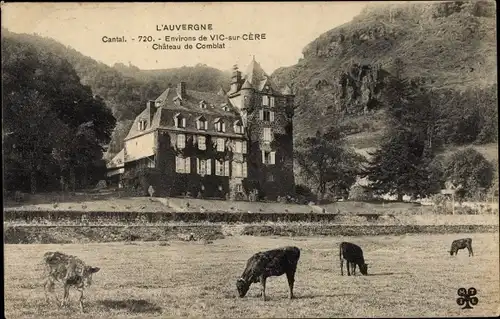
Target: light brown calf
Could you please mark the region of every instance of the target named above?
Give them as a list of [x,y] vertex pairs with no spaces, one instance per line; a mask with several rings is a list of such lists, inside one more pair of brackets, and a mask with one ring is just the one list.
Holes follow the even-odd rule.
[[49,302],[48,292],[54,293],[55,298],[59,302],[54,292],[55,281],[63,284],[64,290],[64,295],[60,305],[62,308],[66,303],[69,296],[69,290],[73,285],[80,293],[79,303],[81,311],[84,312],[83,297],[84,289],[92,284],[92,275],[100,270],[100,268],[86,265],[83,261],[76,257],[58,252],[46,252],[43,258],[47,271],[46,281],[44,286],[46,301]]

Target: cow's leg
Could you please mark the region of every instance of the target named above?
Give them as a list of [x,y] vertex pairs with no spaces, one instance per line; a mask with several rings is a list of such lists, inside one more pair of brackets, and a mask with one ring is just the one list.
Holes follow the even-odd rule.
[[289,286],[289,298],[292,299],[294,298],[293,292],[294,282],[294,278],[295,272],[293,271],[289,271],[291,272],[287,272],[286,274]]
[[45,280],[44,289],[45,299],[48,304],[50,302],[49,293],[48,295],[49,291],[52,295],[54,291],[54,282],[49,278],[47,278],[46,282]]
[[51,294],[54,298],[56,301],[56,303],[59,303],[59,300],[55,291],[55,283],[52,277],[49,277],[45,283],[44,288],[45,288],[45,292],[46,300],[49,304],[50,300],[50,295],[47,294],[47,292]]
[[83,291],[84,293],[83,286],[82,288],[78,288],[78,290],[80,293],[79,303],[80,305],[80,309],[82,313],[84,312],[84,308],[83,301],[84,297],[83,296]]
[[351,265],[353,276],[356,274],[356,265],[357,264],[353,263]]
[[340,259],[340,266],[341,272],[341,276],[343,276],[343,261],[344,260]]
[[348,276],[351,276],[350,271],[350,263],[348,260],[346,263]]
[[61,307],[64,307],[69,296],[69,290],[70,286],[66,284],[64,284],[64,293],[63,298],[61,302]]
[[474,256],[472,246],[470,246],[468,247],[469,253],[469,258],[471,255]]
[[261,276],[260,280],[262,292],[262,295],[263,301],[266,301],[265,289],[266,285],[266,278],[265,276]]

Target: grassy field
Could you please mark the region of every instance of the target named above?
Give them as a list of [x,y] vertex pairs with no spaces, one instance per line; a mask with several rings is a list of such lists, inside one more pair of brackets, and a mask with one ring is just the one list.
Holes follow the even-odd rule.
[[[71,318],[197,317],[227,318],[242,317],[364,317],[475,316],[499,314],[499,235],[494,234],[417,235],[395,236],[315,238],[287,238],[232,236],[209,244],[175,241],[161,244],[156,242],[89,244],[43,245],[5,245],[5,317],[10,318],[30,317],[35,318]],[[43,295],[41,258],[44,252],[56,250],[77,255],[90,264],[101,267],[94,279],[94,284],[86,293],[88,314],[79,315],[76,292],[72,291],[70,307],[65,310],[45,303]],[[254,284],[245,298],[241,299],[236,296],[235,281],[243,271],[247,259],[255,252],[290,244],[300,247],[302,251],[297,273],[295,290],[296,300],[287,300],[288,289],[285,276],[268,279],[267,292],[269,300],[265,302],[258,298],[259,286]],[[370,276],[340,277],[336,245],[344,239],[360,244],[364,249]],[[476,287],[480,303],[471,310],[463,310],[456,304],[457,290],[461,287]],[[448,255],[447,251],[452,240],[465,236],[473,238],[474,257],[469,258],[463,250],[455,258]]]

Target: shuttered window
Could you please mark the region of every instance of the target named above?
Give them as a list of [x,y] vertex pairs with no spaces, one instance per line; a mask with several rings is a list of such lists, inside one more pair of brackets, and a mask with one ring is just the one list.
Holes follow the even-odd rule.
[[272,140],[272,133],[271,128],[263,128],[263,141],[266,143],[270,143]]
[[184,134],[178,134],[177,137],[177,147],[180,149],[184,149],[185,147],[185,145],[186,139]]
[[225,140],[222,138],[217,138],[216,142],[217,144],[217,151],[220,152],[224,152],[225,150]]
[[204,136],[198,136],[198,149],[202,150],[206,150],[206,137]]
[[189,157],[185,158],[178,156],[176,158],[176,172],[179,173],[190,173],[190,159]]

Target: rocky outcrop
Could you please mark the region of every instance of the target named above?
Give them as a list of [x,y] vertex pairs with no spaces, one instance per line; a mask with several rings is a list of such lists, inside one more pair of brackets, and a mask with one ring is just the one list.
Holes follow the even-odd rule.
[[[296,65],[276,70],[271,77],[278,86],[289,82],[296,93],[295,102],[297,106],[294,121],[295,138],[313,134],[318,126],[327,127],[338,114],[362,115],[383,107],[380,100],[384,89],[384,84],[391,74],[409,78],[420,78],[425,80],[425,86],[437,89],[452,89],[458,92],[468,88],[483,88],[496,83],[496,37],[495,4],[491,1],[463,2],[458,0],[440,3],[413,3],[369,6],[350,22],[325,32],[303,49],[303,56]],[[365,118],[367,127],[372,126],[369,115]]]

